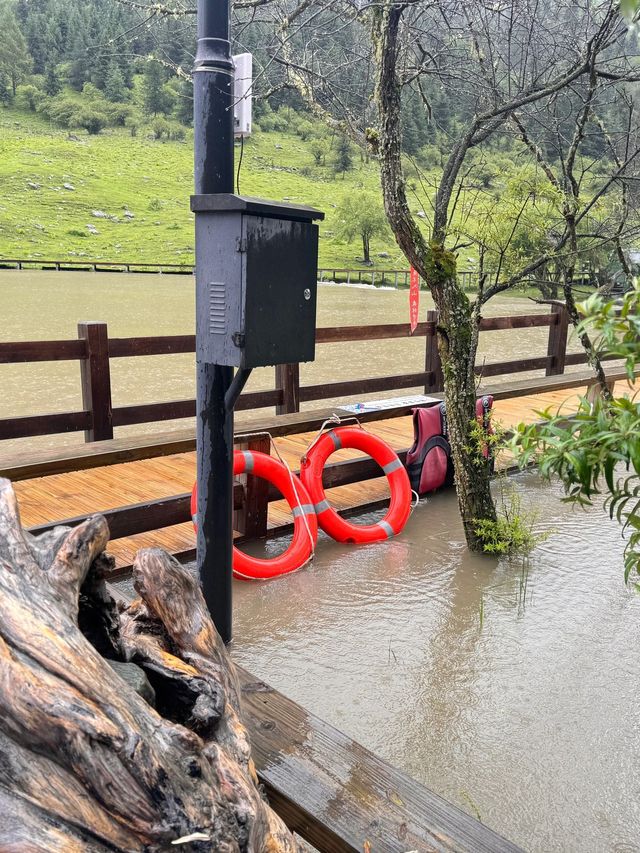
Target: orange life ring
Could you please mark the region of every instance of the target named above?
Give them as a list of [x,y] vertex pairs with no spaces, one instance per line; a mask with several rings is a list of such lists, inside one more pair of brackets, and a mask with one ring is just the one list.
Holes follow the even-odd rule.
[[[307,453],[301,463],[301,479],[311,498],[321,528],[338,542],[363,543],[385,540],[399,533],[404,527],[410,515],[412,496],[408,475],[402,463],[393,449],[380,438],[357,427],[338,427],[323,434]],[[388,479],[391,492],[389,511],[381,521],[370,525],[356,525],[345,520],[330,506],[325,494],[322,479],[323,470],[329,455],[342,448],[352,448],[361,450],[373,458],[382,468]]]
[[[234,451],[234,475],[251,474],[267,480],[281,492],[291,508],[294,516],[294,532],[292,542],[284,552],[271,559],[263,559],[251,556],[234,547],[233,552],[233,573],[238,578],[246,580],[255,580],[268,579],[295,571],[305,565],[312,555],[317,541],[318,529],[317,519],[309,495],[299,479],[280,462],[267,454],[255,451]],[[191,499],[191,511],[194,527],[197,531],[197,482],[193,488]]]

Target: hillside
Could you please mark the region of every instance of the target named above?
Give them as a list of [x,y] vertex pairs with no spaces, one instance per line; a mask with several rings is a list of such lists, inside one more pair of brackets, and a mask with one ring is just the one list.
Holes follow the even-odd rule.
[[[97,135],[59,129],[39,114],[6,108],[0,109],[0,257],[90,258],[104,260],[128,260],[191,263],[193,259],[193,225],[188,196],[192,191],[192,155],[190,130],[183,141],[156,140],[140,134],[132,138],[129,129],[107,128]],[[330,165],[314,166],[313,142],[287,132],[259,132],[245,141],[240,176],[240,191],[246,194],[313,205],[325,211],[327,217],[321,227],[320,266],[357,267],[363,251],[357,237],[351,243],[337,238],[336,206],[345,198],[366,190],[380,195],[376,164],[362,163],[356,153],[350,170],[336,176]],[[406,268],[406,262],[390,237],[372,240],[371,255],[376,267]],[[240,151],[236,149],[236,166]]]

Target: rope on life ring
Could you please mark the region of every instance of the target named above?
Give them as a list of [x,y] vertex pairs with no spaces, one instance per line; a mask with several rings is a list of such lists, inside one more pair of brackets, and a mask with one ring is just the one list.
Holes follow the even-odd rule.
[[[256,451],[234,451],[233,475],[248,474],[260,477],[271,483],[280,491],[292,510],[294,518],[294,530],[292,542],[284,552],[271,559],[264,559],[250,556],[234,546],[233,551],[233,574],[238,578],[246,580],[260,580],[272,578],[295,571],[303,567],[313,555],[318,533],[318,524],[311,500],[305,488],[297,477],[290,472],[285,465],[267,454]],[[191,511],[194,527],[197,531],[197,483],[194,483],[191,499]]]
[[[339,427],[323,433],[307,452],[301,463],[301,479],[312,500],[320,527],[336,541],[348,543],[364,543],[384,540],[402,532],[411,512],[412,494],[407,472],[394,450],[380,438],[358,427]],[[323,469],[329,456],[341,448],[353,448],[365,452],[380,465],[389,482],[391,497],[389,509],[381,521],[370,525],[353,524],[341,517],[331,506],[326,497],[322,480]]]

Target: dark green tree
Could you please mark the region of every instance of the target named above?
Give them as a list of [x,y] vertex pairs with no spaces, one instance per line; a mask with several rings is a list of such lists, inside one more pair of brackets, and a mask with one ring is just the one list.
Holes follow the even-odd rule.
[[28,51],[27,44],[21,30],[12,5],[4,0],[0,4],[0,78],[4,83],[11,96],[15,97],[17,85],[30,73],[32,61]]
[[185,125],[191,125],[193,118],[193,89],[192,84],[186,81],[180,81],[177,91],[176,104],[175,102],[174,113],[176,119]]
[[120,68],[116,62],[111,61],[105,80],[104,91],[105,96],[110,102],[119,103],[127,99],[128,92],[126,86],[124,77]]
[[402,102],[401,120],[402,130],[402,145],[404,152],[414,156],[423,146],[429,142],[429,127],[426,116],[426,111],[417,94],[409,87],[404,94]]
[[155,115],[166,112],[168,105],[168,99],[164,87],[166,76],[165,70],[161,63],[155,60],[150,60],[145,66],[142,90],[143,98],[143,108],[145,113],[149,115]]
[[345,136],[341,136],[338,141],[334,164],[336,173],[342,173],[343,179],[345,174],[345,173],[353,168],[353,161],[350,142]]
[[59,94],[62,88],[61,82],[53,65],[49,65],[46,69],[43,87],[46,94],[52,96]]

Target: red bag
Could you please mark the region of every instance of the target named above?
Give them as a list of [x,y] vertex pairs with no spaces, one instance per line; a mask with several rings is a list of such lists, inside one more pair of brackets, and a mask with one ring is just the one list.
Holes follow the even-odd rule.
[[412,489],[420,495],[453,483],[453,469],[444,402],[442,404],[428,408],[413,409],[414,443],[407,453],[406,465]]
[[[406,466],[412,489],[420,495],[428,493],[442,487],[453,485],[454,473],[446,414],[444,403],[428,408],[413,409],[414,443],[407,453]],[[491,434],[492,430],[490,420],[493,397],[487,394],[476,401],[476,417],[486,433]],[[487,443],[483,449],[484,459],[489,459],[489,447]]]

